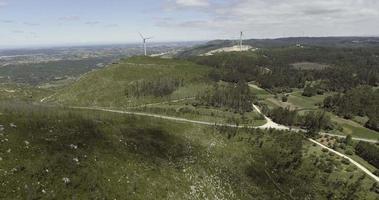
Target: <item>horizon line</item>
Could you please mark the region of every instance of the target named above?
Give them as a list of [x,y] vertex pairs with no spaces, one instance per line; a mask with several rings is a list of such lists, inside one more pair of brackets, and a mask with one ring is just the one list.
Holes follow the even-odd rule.
[[[53,48],[76,47],[83,47],[100,46],[123,45],[138,45],[141,43],[136,41],[130,42],[121,41],[119,42],[86,42],[62,43],[40,44],[15,45],[8,45],[0,46],[0,50],[5,50],[26,49],[38,49]],[[277,37],[255,38],[249,38],[243,40],[273,40],[277,39],[298,38],[379,38],[379,35],[366,36],[291,36]],[[223,38],[225,39],[218,38],[220,39],[202,40],[187,40],[165,41],[152,41],[148,44],[181,43],[201,43],[215,41],[228,41],[239,40],[237,39],[231,39]]]

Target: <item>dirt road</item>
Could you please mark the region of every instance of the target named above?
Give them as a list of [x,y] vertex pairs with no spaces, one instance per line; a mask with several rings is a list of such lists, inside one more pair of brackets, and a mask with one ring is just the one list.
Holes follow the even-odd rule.
[[[262,129],[271,129],[269,128],[280,130],[290,130],[290,128],[276,123],[266,116],[262,114],[261,110],[255,105],[253,105],[256,110],[264,116],[267,121],[266,125],[256,127],[252,126],[240,126],[229,124],[220,124],[208,122],[193,120],[186,119],[177,117],[172,117],[156,114],[145,113],[128,111],[114,110],[105,108],[91,107],[71,107],[75,109],[92,110],[96,110],[100,111],[116,113],[132,115],[150,117],[167,120],[182,122],[190,123],[195,124],[211,126],[225,126],[235,128],[239,128]],[[360,169],[366,174],[372,178],[379,183],[379,177],[376,176],[363,166],[347,156],[334,150],[329,148],[314,140],[309,138],[308,140],[313,143],[339,156],[349,160],[352,164],[356,166]],[[296,131],[303,131],[299,129],[291,130]]]

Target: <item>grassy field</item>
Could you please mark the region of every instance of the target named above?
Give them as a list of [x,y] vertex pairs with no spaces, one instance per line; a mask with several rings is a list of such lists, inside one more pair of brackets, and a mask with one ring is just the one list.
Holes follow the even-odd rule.
[[[4,129],[0,133],[0,198],[5,199],[178,199],[286,199],[287,191],[291,190],[296,197],[307,195],[315,199],[325,199],[330,193],[335,197],[352,196],[367,199],[375,199],[374,193],[369,190],[373,183],[367,176],[362,179],[363,183],[354,194],[349,193],[350,189],[361,175],[361,171],[345,172],[339,166],[329,173],[323,172],[323,167],[314,167],[315,158],[308,154],[310,147],[319,152],[318,147],[314,147],[304,140],[303,153],[300,168],[293,169],[294,176],[303,177],[302,173],[311,173],[316,176],[309,180],[306,193],[298,191],[301,179],[295,182],[288,181],[281,183],[268,176],[265,165],[283,157],[280,152],[285,153],[292,145],[283,143],[283,139],[299,140],[300,136],[294,133],[254,131],[227,129],[217,129],[183,123],[176,123],[149,118],[136,117],[93,111],[76,111],[76,110],[39,107],[21,104],[0,104],[0,123]],[[334,186],[321,182],[323,178],[341,183],[347,187]],[[353,175],[354,179],[344,179]]]
[[375,131],[368,129],[364,127],[360,124],[351,120],[347,120],[337,116],[331,114],[332,117],[332,121],[340,125],[343,129],[342,131],[338,130],[334,130],[333,133],[341,135],[351,135],[355,137],[366,138],[368,139],[379,140],[379,133]]
[[[145,57],[132,57],[134,58],[125,59],[116,64],[109,66],[104,69],[85,75],[78,81],[71,86],[59,92],[51,99],[56,102],[68,105],[94,106],[115,107],[126,107],[163,101],[169,99],[174,99],[194,96],[208,85],[207,75],[209,70],[209,67],[200,66],[189,62],[176,60]],[[129,97],[125,94],[128,86],[134,82],[144,80],[155,80],[162,77],[179,79],[184,81],[184,86],[180,87],[169,96],[160,97],[148,96],[141,98]]]
[[[319,106],[327,96],[333,95],[335,93],[326,93],[323,95],[317,95],[312,97],[308,97],[302,96],[302,90],[295,90],[294,92],[290,93],[287,102],[281,102],[281,96],[283,95],[278,95],[278,98],[274,98],[274,95],[266,95],[260,96],[261,101],[268,105],[270,108],[283,107],[283,108],[288,107],[294,110],[298,110],[300,114],[302,114],[308,111],[316,110],[320,110]],[[355,137],[370,139],[379,139],[379,133],[372,130],[366,128],[362,125],[352,120],[347,120],[337,116],[333,113],[329,113],[333,122],[342,128],[342,132],[341,130],[333,130],[332,133],[342,135],[351,135]],[[366,119],[354,119],[357,121],[363,121]]]
[[294,92],[290,93],[288,97],[288,101],[286,102],[282,102],[281,99],[283,95],[278,95],[278,98],[275,98],[274,95],[269,96],[268,95],[266,99],[264,99],[268,104],[269,105],[273,107],[288,107],[292,109],[293,110],[304,111],[315,110],[319,108],[318,104],[321,104],[326,97],[335,94],[333,93],[326,93],[323,95],[317,95],[312,97],[308,97],[302,96],[302,90],[295,89]]
[[6,100],[21,101],[30,101],[28,102],[38,101],[42,98],[46,96],[50,95],[54,92],[53,91],[48,89],[42,89],[30,86],[18,84],[0,84],[0,100],[2,101]]

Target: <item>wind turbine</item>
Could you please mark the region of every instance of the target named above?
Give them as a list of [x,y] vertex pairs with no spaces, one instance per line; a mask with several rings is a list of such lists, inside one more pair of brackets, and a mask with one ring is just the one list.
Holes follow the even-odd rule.
[[244,34],[243,31],[240,31],[240,39],[239,46],[240,44],[240,49],[242,52],[243,38]]
[[141,33],[139,33],[141,38],[143,41],[144,55],[147,56],[147,48],[146,44],[147,40],[149,40],[153,38],[154,37],[149,37],[145,38]]

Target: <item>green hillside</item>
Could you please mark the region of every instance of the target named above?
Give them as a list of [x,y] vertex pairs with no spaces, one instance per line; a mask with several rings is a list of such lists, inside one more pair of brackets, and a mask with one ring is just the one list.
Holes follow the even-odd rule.
[[[85,75],[79,80],[71,86],[59,92],[51,99],[60,103],[70,105],[95,106],[118,107],[126,107],[149,103],[159,102],[170,99],[177,99],[194,96],[206,86],[208,81],[207,76],[210,68],[183,61],[144,57],[134,57],[132,58],[124,59],[117,63],[100,70]],[[158,94],[166,94],[164,95],[156,95]]]
[[28,102],[35,101],[39,101],[40,99],[53,93],[53,91],[46,89],[38,88],[31,86],[19,84],[0,84],[0,101],[30,101]]
[[0,124],[2,128],[0,132],[0,199],[329,199],[375,199],[375,186],[373,180],[364,176],[362,172],[337,157],[322,151],[305,140],[299,134],[279,131],[239,130],[224,128],[215,128],[141,117],[135,117],[101,112],[40,107],[14,103],[0,105]]

